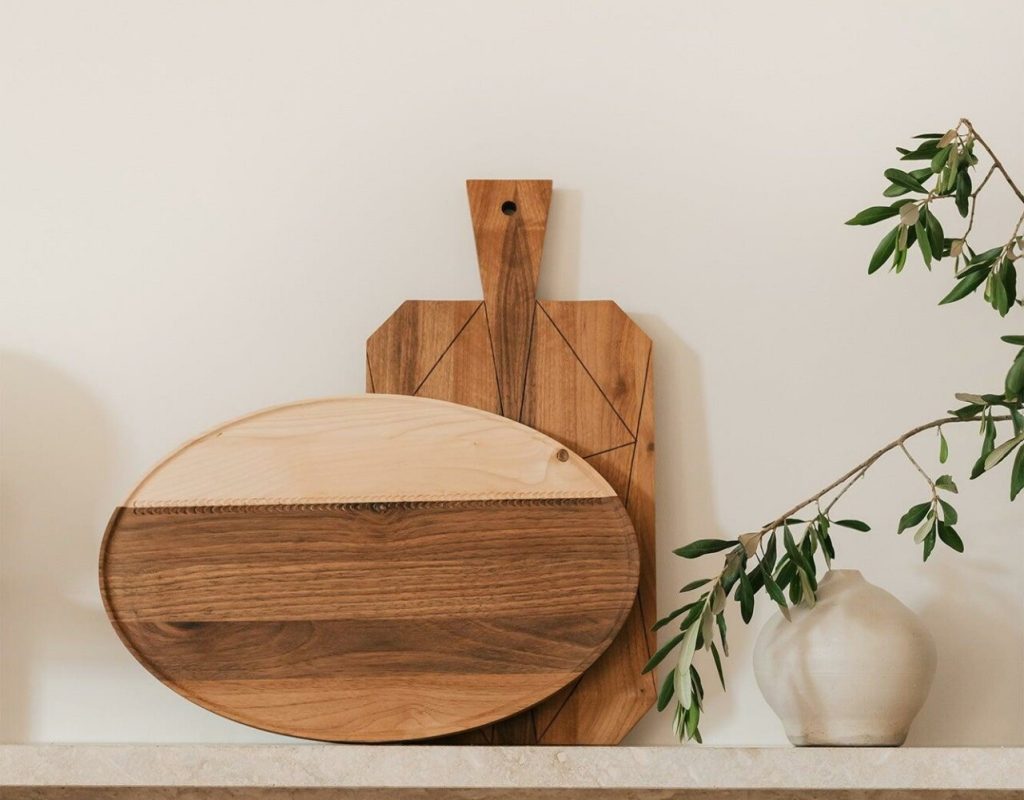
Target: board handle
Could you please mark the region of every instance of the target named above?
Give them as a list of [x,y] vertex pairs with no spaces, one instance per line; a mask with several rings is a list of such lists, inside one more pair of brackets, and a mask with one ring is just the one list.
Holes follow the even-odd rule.
[[538,279],[552,191],[552,180],[467,180],[467,188],[488,325],[492,344],[502,415],[514,419],[521,419]]

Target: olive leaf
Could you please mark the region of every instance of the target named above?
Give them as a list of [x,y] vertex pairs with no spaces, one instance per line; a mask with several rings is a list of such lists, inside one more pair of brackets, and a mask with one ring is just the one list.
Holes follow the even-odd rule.
[[784,528],[784,543],[787,553],[795,564],[800,575],[805,575],[810,578],[811,585],[816,589],[817,587],[813,577],[814,573],[813,563],[807,559],[806,555],[795,543],[788,526]]
[[882,238],[871,257],[869,264],[868,273],[873,274],[888,260],[895,250],[897,239],[901,231],[901,226],[896,226]]
[[907,150],[904,148],[897,148],[898,152],[901,152],[902,156],[901,160],[925,160],[930,161],[938,151],[938,143],[936,139],[923,142],[919,147],[912,151]]
[[894,168],[891,168],[884,171],[884,176],[894,184],[922,193],[927,194],[928,190],[920,181],[908,173],[902,170]]
[[956,173],[955,186],[955,203],[960,216],[964,218],[968,216],[970,206],[969,206],[972,189],[972,181],[967,169],[963,168]]
[[[964,405],[949,412],[953,419],[944,418],[913,428],[813,497],[755,531],[732,539],[701,539],[673,551],[687,559],[728,550],[719,576],[690,582],[681,591],[686,592],[708,587],[700,596],[655,623],[655,629],[680,620],[679,631],[650,658],[643,671],[655,668],[676,646],[680,648],[677,665],[662,682],[658,697],[658,709],[669,708],[674,696],[673,727],[680,738],[701,741],[699,728],[704,692],[694,654],[701,648],[709,650],[724,691],[723,653],[728,657],[726,601],[733,590],[743,622],[751,622],[758,592],[763,590],[788,618],[795,603],[811,607],[816,603],[818,553],[829,568],[836,554],[835,532],[844,529],[867,532],[871,527],[855,518],[830,519],[830,509],[881,457],[925,430],[937,429],[939,464],[949,461],[950,450],[943,426],[959,422],[980,422],[981,451],[970,475],[974,479],[1015,454],[1010,479],[1011,501],[1024,491],[1024,335],[1005,335],[1002,341],[1020,348],[1006,374],[1002,393],[957,394]],[[939,303],[959,302],[984,284],[983,299],[1002,316],[1021,305],[1016,262],[1024,256],[1024,236],[1018,226],[1005,244],[977,251],[968,240],[974,226],[975,200],[991,179],[1004,179],[1023,204],[1024,198],[987,144],[976,137],[972,124],[966,118],[944,133],[919,134],[911,148],[897,147],[903,161],[928,162],[913,170],[886,169],[888,184],[881,193],[894,202],[868,207],[846,222],[860,227],[895,218],[897,223],[878,241],[868,263],[871,275],[888,262],[892,271],[901,273],[915,244],[927,266],[948,256],[955,260],[952,285]],[[964,542],[955,527],[959,522],[958,510],[944,498],[959,493],[954,477],[945,473],[933,480],[911,456],[912,464],[928,478],[934,495],[929,501],[911,506],[898,521],[898,534],[910,529],[927,562],[939,542],[957,552],[964,552]],[[948,237],[932,202],[948,197],[954,199],[959,215],[971,218],[961,236]],[[976,191],[971,174],[981,151],[994,162]],[[997,446],[997,422],[1012,421],[1013,434]],[[806,525],[798,544],[790,526]],[[813,515],[809,522],[790,515],[808,511]],[[722,652],[713,635],[717,623]],[[749,559],[759,559],[748,572]]]
[[1017,451],[1011,474],[1011,491],[1010,498],[1013,502],[1024,487],[1024,448]]
[[657,704],[657,711],[662,711],[667,707],[674,694],[674,681],[676,670],[674,667],[666,676],[662,684],[658,695]]
[[977,271],[965,273],[959,278],[958,282],[950,292],[939,302],[940,306],[958,301],[966,297],[975,291],[987,279],[989,272],[980,270]]
[[764,570],[764,586],[770,597],[778,606],[782,614],[787,620],[791,620],[791,615],[783,593],[781,589],[772,577],[769,570]]
[[737,546],[737,540],[709,539],[701,539],[674,550],[673,553],[684,558],[691,559],[733,548]]
[[920,526],[914,533],[913,540],[916,544],[920,544],[924,539],[933,525],[933,513],[930,512]]
[[889,218],[897,216],[900,212],[898,208],[891,206],[874,206],[863,210],[850,219],[844,224],[851,225],[870,225]]
[[964,543],[953,527],[945,522],[940,522],[938,525],[938,535],[942,542],[957,552],[964,553]]
[[898,529],[898,533],[902,533],[909,528],[919,524],[925,517],[933,505],[929,502],[913,506],[900,518]]
[[926,265],[930,268],[932,259],[932,245],[924,224],[922,220],[927,211],[925,210],[924,214],[920,215],[915,223],[915,230],[917,237],[919,247]]
[[[942,172],[954,148],[946,144],[932,159],[931,164],[931,172],[937,174]],[[944,140],[940,141],[940,145],[943,144]]]
[[[903,206],[899,211],[899,215],[901,224],[908,228],[915,226],[920,218],[920,207],[912,203]],[[910,243],[909,240],[904,242],[904,247],[908,247]],[[915,228],[915,234],[917,233]]]
[[[690,612],[691,616],[695,616],[694,611],[699,606],[703,606],[704,602],[703,595],[701,599],[687,604],[673,611],[669,614],[655,622],[651,629],[653,631],[657,631],[683,614]],[[681,623],[681,628],[685,628],[692,621],[689,617]],[[696,614],[701,613],[697,609]]]
[[1020,398],[1024,390],[1024,350],[1015,359],[1005,379],[1005,394],[1007,398]]
[[690,676],[690,668],[695,653],[697,638],[700,628],[700,624],[693,624],[686,632],[681,645],[678,661],[675,670],[675,693],[679,703],[688,710],[692,702],[692,682]]
[[685,632],[675,636],[663,645],[649,660],[645,665],[641,672],[645,674],[655,668],[684,638]]
[[745,572],[741,572],[736,596],[741,608],[741,616],[745,624],[748,623],[752,617],[754,606],[754,591],[750,580],[748,576]]
[[1024,441],[1024,434],[1020,434],[997,447],[987,454],[983,463],[985,472],[992,469],[1004,459],[1018,446]]
[[933,551],[936,543],[936,537],[939,523],[936,521],[923,541],[923,560],[926,562]]
[[685,732],[686,738],[690,738],[697,739],[699,736],[698,729],[700,714],[700,705],[696,703],[687,709],[685,717]]
[[931,253],[936,260],[941,260],[944,248],[944,233],[940,221],[927,207],[924,211],[925,225]]
[[721,659],[717,646],[712,641],[711,646],[711,650],[716,669],[723,691],[726,690],[724,675]]

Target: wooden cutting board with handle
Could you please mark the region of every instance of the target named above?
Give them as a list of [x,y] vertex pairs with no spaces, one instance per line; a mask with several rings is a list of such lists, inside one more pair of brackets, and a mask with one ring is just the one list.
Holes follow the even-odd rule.
[[407,301],[367,340],[367,391],[440,398],[494,412],[536,428],[580,454],[610,482],[632,518],[640,546],[640,588],[630,615],[614,643],[576,683],[518,717],[451,739],[463,743],[500,744],[617,744],[653,704],[657,692],[653,675],[639,674],[657,644],[650,628],[656,618],[654,499],[654,427],[651,340],[613,301],[537,301],[536,292],[552,190],[549,180],[470,180],[467,185],[484,301]]
[[457,733],[519,713],[571,683],[607,648],[630,612],[638,580],[638,550],[632,525],[613,489],[587,462],[536,430],[479,410],[426,398],[366,395],[293,404],[263,411],[217,428],[182,447],[149,473],[112,516],[100,554],[100,582],[107,613],[123,642],[142,664],[170,688],[213,712],[270,731],[322,740],[371,742],[419,739]]

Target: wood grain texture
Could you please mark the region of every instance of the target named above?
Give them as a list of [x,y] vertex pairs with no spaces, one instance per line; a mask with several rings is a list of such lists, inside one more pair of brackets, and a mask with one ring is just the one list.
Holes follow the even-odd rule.
[[386,394],[300,403],[260,412],[216,429],[184,446],[154,469],[111,518],[100,557],[100,584],[107,612],[120,638],[142,664],[176,692],[217,713],[265,730],[330,741],[394,741],[441,736],[480,726],[522,711],[572,682],[606,649],[629,614],[638,581],[639,551],[628,515],[611,488],[585,461],[535,430],[482,411],[439,401]]
[[[535,295],[551,188],[548,181],[469,181],[467,185],[484,299],[471,324],[446,347],[461,358],[424,358],[419,352],[421,341],[433,341],[431,331],[453,316],[466,313],[467,301],[415,301],[416,315],[396,313],[369,338],[366,351],[378,385],[383,380],[391,391],[423,395],[494,410],[535,428],[570,447],[601,473],[624,503],[637,531],[641,563],[639,593],[622,630],[610,647],[580,679],[525,714],[449,739],[463,744],[617,744],[653,704],[657,692],[653,676],[639,674],[656,645],[650,626],[656,618],[653,379],[650,338],[612,301],[536,301]],[[482,341],[483,326],[473,327],[482,314],[487,322],[488,348]],[[472,329],[474,338],[459,346]]]
[[393,502],[423,500],[605,497],[615,492],[583,459],[535,430],[488,413],[447,402],[396,395],[361,395],[302,402],[268,409],[216,428],[188,443],[151,471],[123,504],[135,508],[171,506],[240,506],[323,503]]
[[467,186],[479,267],[493,351],[494,364],[503,415],[515,419],[521,413],[524,391],[524,381],[534,319],[533,310],[552,189],[550,180],[505,181],[491,180],[469,180]]

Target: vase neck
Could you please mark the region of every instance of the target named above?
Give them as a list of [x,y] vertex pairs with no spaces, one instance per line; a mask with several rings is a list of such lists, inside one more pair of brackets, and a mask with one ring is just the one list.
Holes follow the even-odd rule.
[[819,580],[819,584],[849,582],[860,582],[865,580],[860,570],[848,569],[839,569],[837,570],[830,570]]

